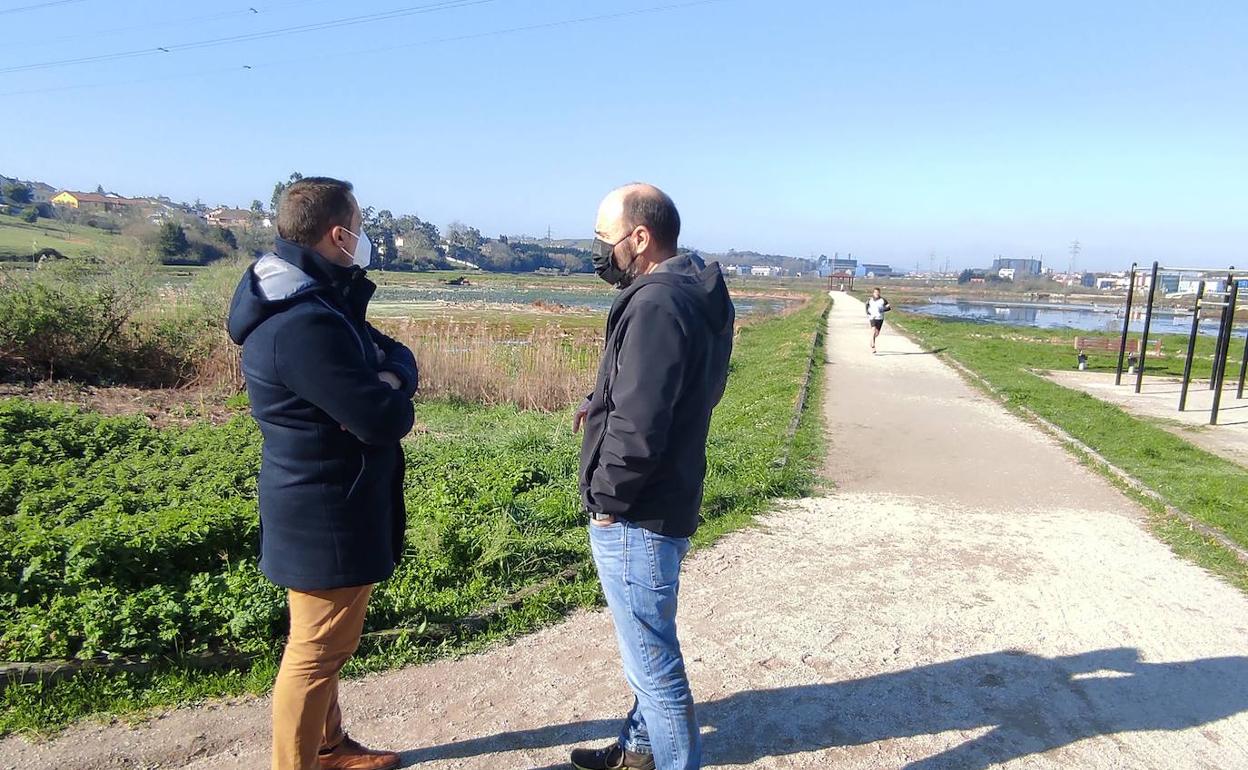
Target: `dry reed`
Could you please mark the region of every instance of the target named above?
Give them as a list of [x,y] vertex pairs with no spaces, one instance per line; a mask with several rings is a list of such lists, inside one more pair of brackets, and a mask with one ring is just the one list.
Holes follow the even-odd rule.
[[422,396],[428,398],[450,398],[489,405],[511,403],[525,409],[554,411],[579,402],[592,388],[602,345],[600,332],[589,329],[565,329],[555,325],[542,325],[526,331],[485,323],[468,323],[449,320],[409,320],[385,323],[383,331],[411,348],[420,366]]

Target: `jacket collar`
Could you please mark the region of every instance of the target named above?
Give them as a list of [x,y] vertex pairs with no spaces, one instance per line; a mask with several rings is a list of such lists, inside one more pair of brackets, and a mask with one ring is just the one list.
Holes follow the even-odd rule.
[[376,290],[376,285],[366,278],[364,269],[356,267],[345,267],[334,264],[310,248],[279,237],[275,242],[275,253],[277,257],[299,269],[319,285],[329,289],[329,294],[356,319],[363,323],[368,304]]
[[293,265],[318,282],[333,285],[349,282],[353,274],[358,269],[343,267],[332,263],[310,248],[279,237],[275,243],[274,253],[283,260]]
[[664,261],[653,271],[637,279],[616,298],[608,314],[607,331],[608,338],[633,296],[644,286],[657,283],[668,285],[688,296],[703,313],[715,331],[721,332],[726,328],[730,328],[735,319],[735,311],[718,266],[708,268],[703,260],[694,252],[683,252]]

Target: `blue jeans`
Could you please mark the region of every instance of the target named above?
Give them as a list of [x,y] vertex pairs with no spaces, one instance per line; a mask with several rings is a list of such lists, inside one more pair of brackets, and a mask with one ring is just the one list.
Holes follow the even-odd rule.
[[624,521],[605,526],[589,525],[592,555],[616,630],[625,676],[636,698],[621,732],[620,743],[629,751],[654,755],[657,770],[697,770],[701,764],[701,741],[694,710],[694,703],[676,630],[677,600],[681,562],[691,546],[688,538],[664,537]]

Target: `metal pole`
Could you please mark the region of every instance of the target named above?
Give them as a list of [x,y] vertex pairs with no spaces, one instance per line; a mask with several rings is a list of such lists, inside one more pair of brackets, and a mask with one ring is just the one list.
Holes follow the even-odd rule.
[[1196,344],[1199,332],[1200,307],[1205,287],[1205,282],[1202,278],[1198,285],[1193,313],[1193,319],[1188,344],[1182,381],[1181,391],[1178,410],[1182,413],[1185,409]]
[[1136,263],[1132,263],[1130,270],[1128,291],[1121,338],[1115,378],[1115,385],[1121,385],[1126,345],[1128,336],[1130,318],[1134,291],[1136,272]]
[[1237,300],[1238,282],[1232,282],[1230,286],[1230,293],[1227,306],[1226,321],[1219,340],[1221,351],[1219,366],[1214,373],[1215,385],[1211,410],[1210,425],[1216,425],[1218,417],[1227,357],[1229,353],[1231,327],[1233,323],[1234,309]]
[[[1229,301],[1222,308],[1218,329],[1218,336],[1215,346],[1213,363],[1209,385],[1210,390],[1214,390],[1214,378],[1212,372],[1216,372],[1221,363],[1222,337],[1223,330],[1226,324],[1227,315],[1230,310]],[[1223,300],[1229,299],[1229,292],[1234,279],[1233,273],[1228,273],[1226,289],[1223,293]]]
[[[1245,375],[1248,374],[1248,334],[1246,337],[1244,351],[1241,357],[1241,362],[1236,396],[1237,400],[1243,398],[1245,383]],[[1232,332],[1233,330],[1233,313],[1232,315]]]
[[1152,313],[1158,278],[1159,263],[1154,261],[1151,272],[1151,277],[1142,336],[1138,353],[1138,359],[1136,375],[1135,394],[1141,392]]

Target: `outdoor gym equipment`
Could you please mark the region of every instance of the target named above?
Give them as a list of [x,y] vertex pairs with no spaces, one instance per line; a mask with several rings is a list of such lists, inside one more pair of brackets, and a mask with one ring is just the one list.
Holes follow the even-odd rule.
[[[1216,425],[1222,398],[1239,295],[1239,287],[1244,271],[1237,272],[1234,268],[1167,268],[1154,261],[1149,269],[1141,340],[1136,350],[1134,391],[1141,392],[1146,364],[1147,350],[1159,278],[1162,273],[1177,273],[1191,277],[1199,276],[1192,313],[1192,319],[1186,351],[1178,409],[1186,411],[1196,345],[1201,320],[1207,319],[1206,311],[1218,308],[1218,323],[1209,388],[1213,393],[1209,424]],[[1130,267],[1128,290],[1118,351],[1115,385],[1121,385],[1137,281],[1144,274],[1134,262]],[[1240,359],[1236,399],[1242,399],[1248,367],[1248,339]],[[1210,278],[1223,272],[1226,276],[1224,281]]]

